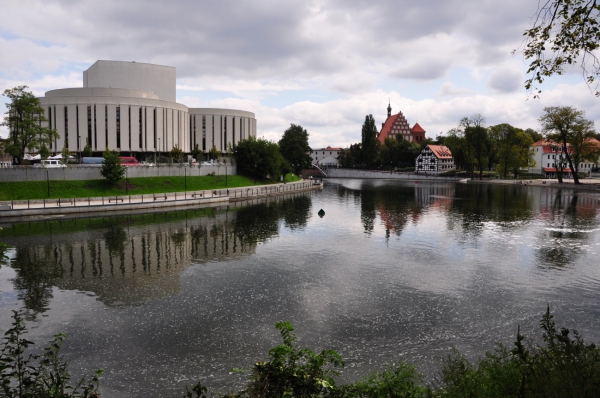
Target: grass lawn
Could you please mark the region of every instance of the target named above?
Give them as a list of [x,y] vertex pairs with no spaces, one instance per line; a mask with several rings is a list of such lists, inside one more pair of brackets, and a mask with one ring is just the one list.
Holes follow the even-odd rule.
[[[146,194],[176,192],[202,190],[208,190],[270,184],[276,182],[266,179],[258,180],[238,175],[213,176],[187,177],[187,186],[185,177],[176,176],[165,177],[129,178],[127,189],[124,180],[114,185],[109,184],[104,180],[94,180],[66,181],[62,180],[50,181],[50,194],[48,197],[48,185],[46,181],[15,182],[0,182],[0,201],[57,198],[72,198],[110,196]],[[301,179],[288,173],[285,178],[285,182],[297,181]]]

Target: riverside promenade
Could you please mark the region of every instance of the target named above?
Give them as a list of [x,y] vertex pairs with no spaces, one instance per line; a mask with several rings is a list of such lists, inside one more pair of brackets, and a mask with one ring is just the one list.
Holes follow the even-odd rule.
[[78,198],[4,201],[0,202],[0,221],[13,221],[29,217],[39,217],[63,215],[77,216],[102,213],[107,214],[146,211],[178,207],[203,206],[214,204],[249,200],[250,199],[263,198],[297,192],[323,189],[321,184],[307,180],[285,183],[237,188],[153,194]]

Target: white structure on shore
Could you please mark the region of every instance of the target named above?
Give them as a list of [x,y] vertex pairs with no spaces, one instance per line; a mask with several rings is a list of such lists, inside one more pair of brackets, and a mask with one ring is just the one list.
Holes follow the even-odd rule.
[[454,169],[455,167],[453,157],[450,149],[445,146],[439,145],[427,145],[421,152],[416,159],[416,163],[415,172],[438,173]]
[[65,144],[73,153],[82,151],[88,141],[97,156],[107,148],[142,160],[160,153],[169,152],[175,145],[188,154],[197,143],[202,151],[207,152],[214,146],[221,151],[226,151],[228,144],[234,145],[241,140],[256,135],[256,120],[253,112],[225,109],[191,108],[176,102],[176,73],[174,67],[122,61],[96,61],[89,69],[83,72],[83,87],[48,91],[40,100],[50,127],[56,129],[60,137],[50,145],[50,152],[60,152]]
[[318,165],[323,165],[332,167],[336,167],[339,165],[338,156],[342,148],[332,148],[330,145],[326,148],[316,149],[312,149],[310,153],[310,157],[312,158],[312,163]]

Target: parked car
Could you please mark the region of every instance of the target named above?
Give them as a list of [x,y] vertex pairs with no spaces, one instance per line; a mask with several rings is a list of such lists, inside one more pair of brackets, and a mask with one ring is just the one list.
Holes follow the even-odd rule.
[[104,159],[101,157],[83,157],[82,160],[82,164],[84,165],[88,165],[101,166],[103,162]]
[[41,160],[40,163],[35,164],[34,167],[45,168],[64,168],[68,167],[59,160],[49,159],[47,160]]
[[147,161],[142,161],[141,160],[140,165],[148,167],[152,167],[156,165],[155,164]]
[[121,165],[129,167],[134,166],[141,166],[142,164],[134,157],[128,156],[130,157],[124,156],[120,156],[122,157],[119,157]]

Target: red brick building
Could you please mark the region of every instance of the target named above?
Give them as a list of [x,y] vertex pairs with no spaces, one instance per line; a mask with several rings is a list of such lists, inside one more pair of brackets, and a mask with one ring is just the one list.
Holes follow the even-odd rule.
[[386,138],[393,138],[400,134],[407,141],[415,142],[420,144],[425,138],[426,131],[417,123],[411,128],[410,128],[407,120],[404,115],[400,112],[394,115],[391,115],[391,106],[389,103],[387,108],[388,114],[387,120],[382,125],[381,131],[378,135],[378,139],[382,144]]

